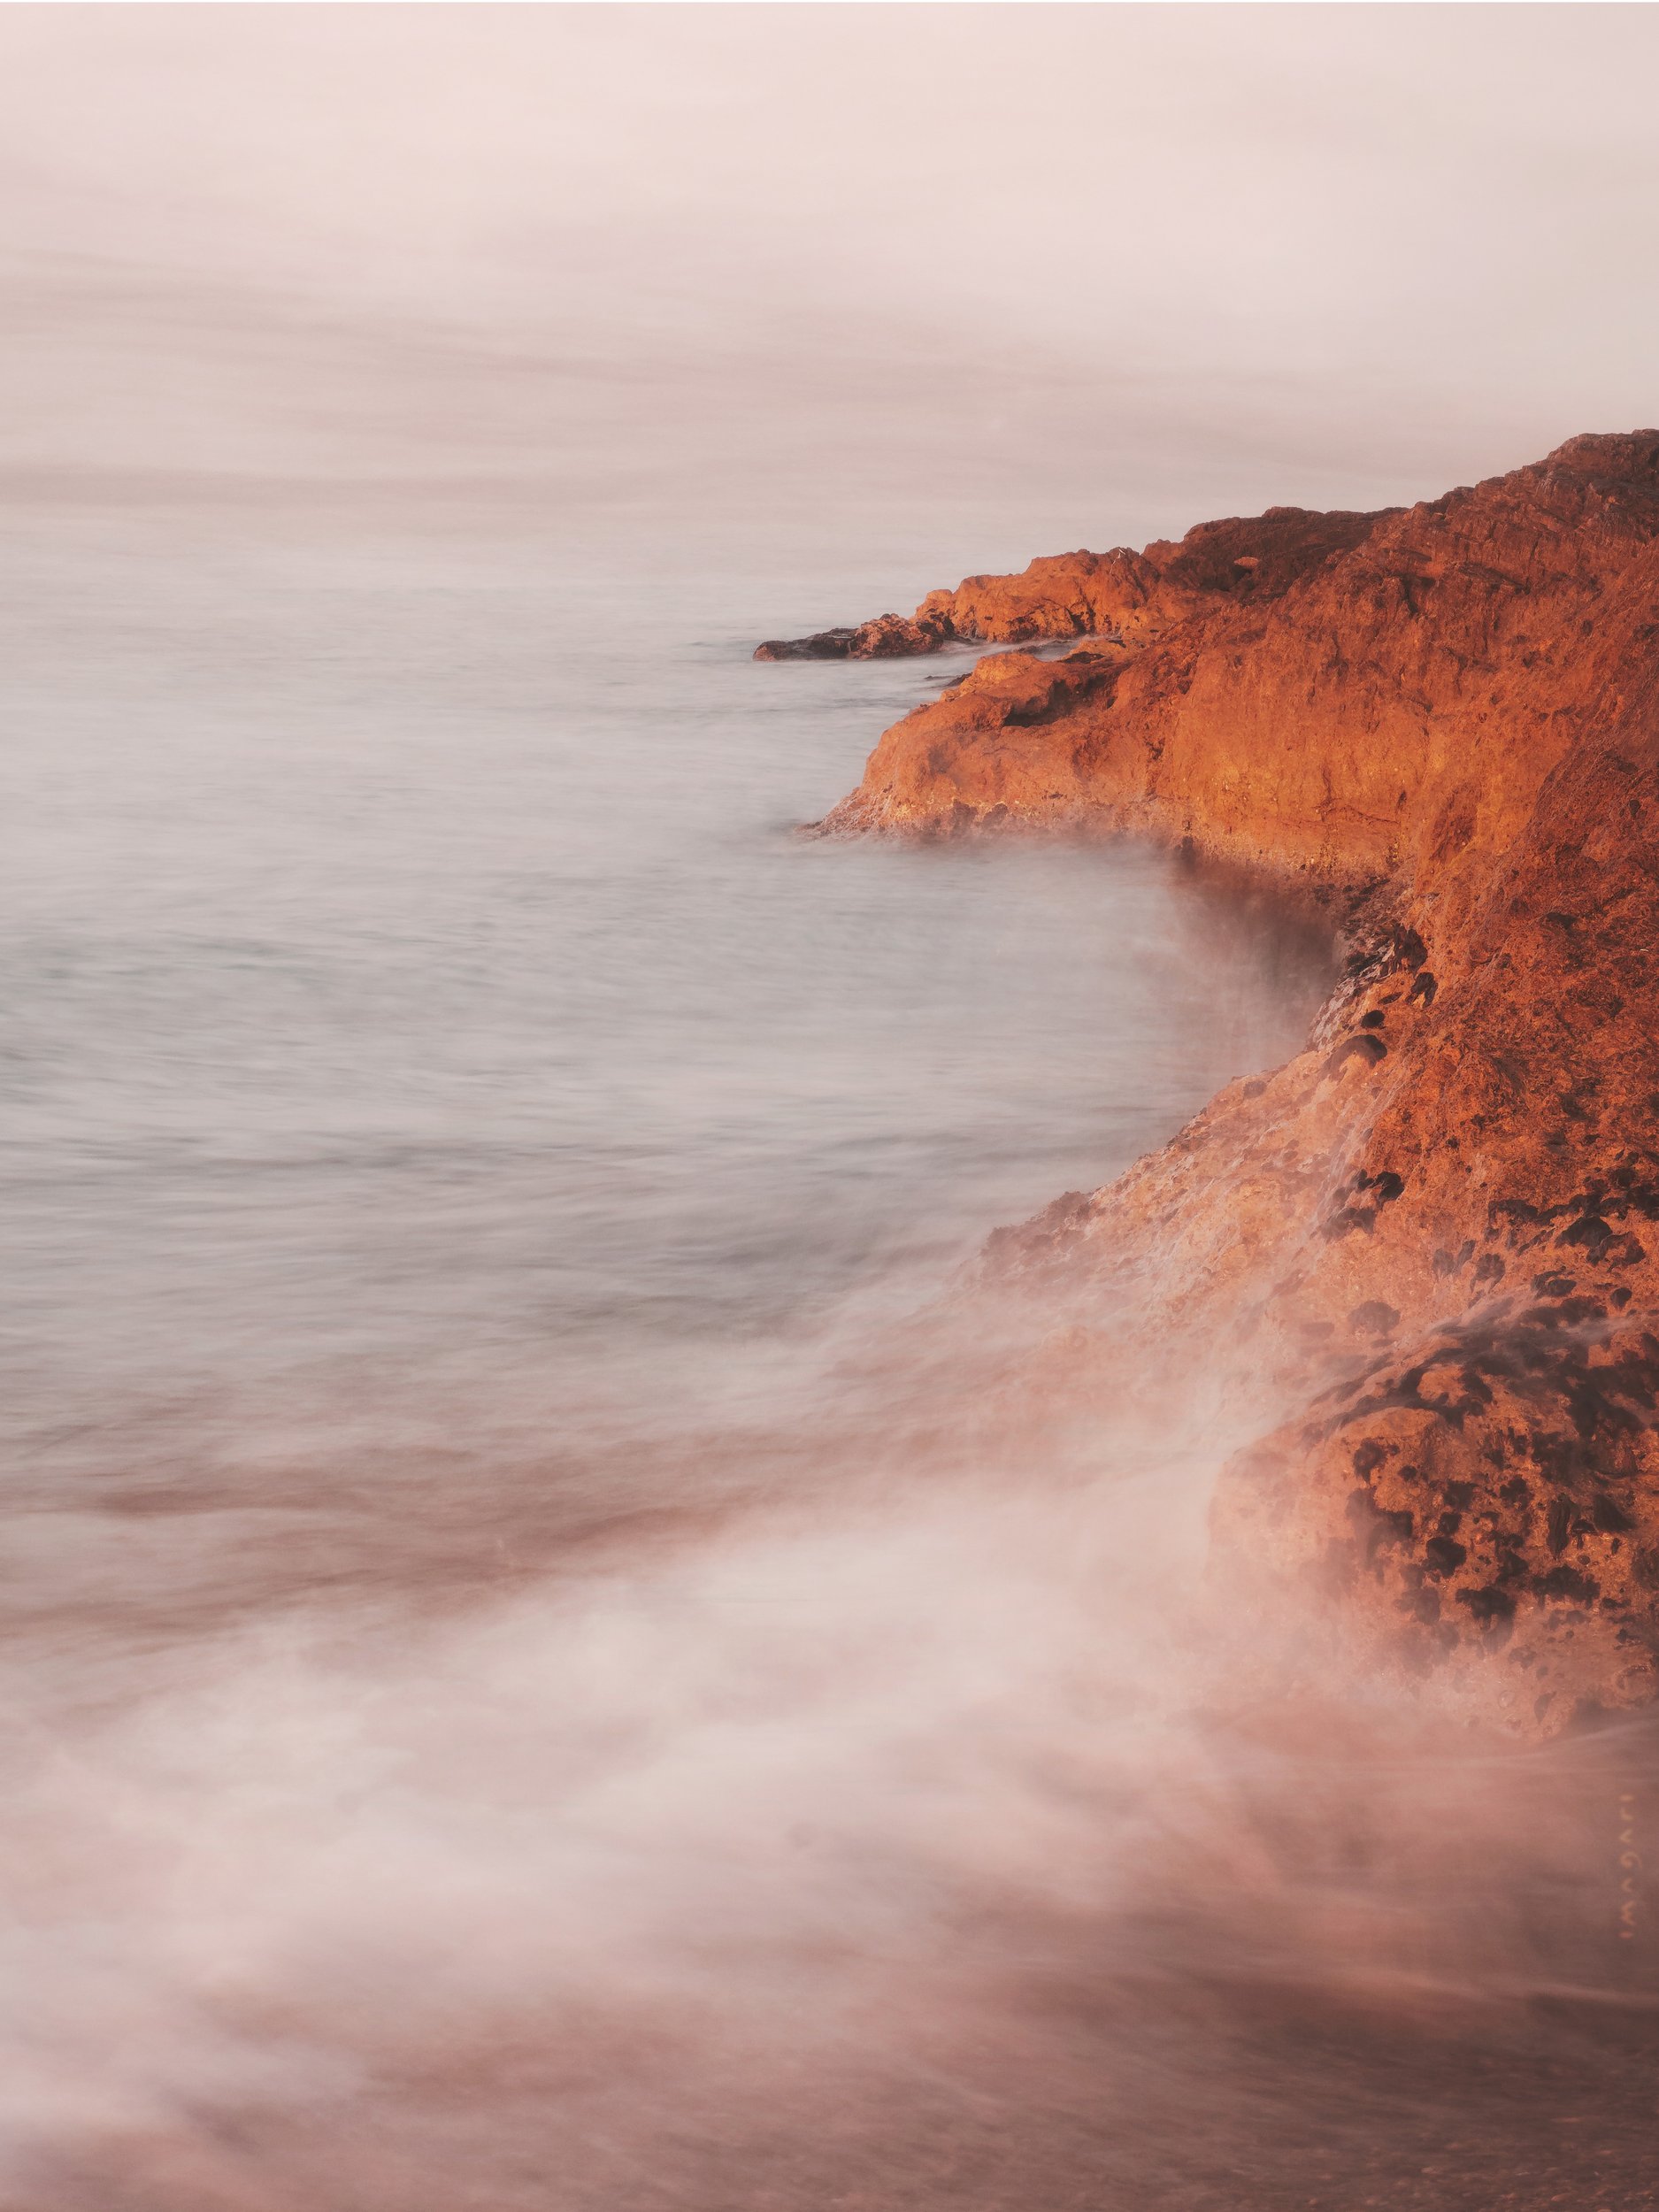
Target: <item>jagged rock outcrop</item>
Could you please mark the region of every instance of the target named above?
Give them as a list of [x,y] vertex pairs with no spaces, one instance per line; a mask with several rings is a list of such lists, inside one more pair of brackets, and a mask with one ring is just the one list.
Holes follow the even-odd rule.
[[1299,577],[1363,539],[1379,516],[1278,507],[1257,518],[1228,519],[1198,526],[1179,541],[1157,541],[1140,552],[1120,549],[1103,554],[1081,551],[1035,559],[1018,576],[971,576],[952,591],[931,592],[910,619],[889,612],[855,627],[835,628],[795,641],[770,641],[755,649],[755,659],[887,657],[932,653],[950,643],[1028,643],[1089,636],[1140,640],[1221,597],[1258,606],[1277,596]]
[[1231,1086],[1164,1151],[1010,1238],[995,1263],[1086,1303],[1090,1286],[1133,1279],[1145,1332],[1195,1331],[1233,1371],[1267,1430],[1223,1471],[1212,1514],[1216,1567],[1330,1619],[1364,1666],[1469,1692],[1524,1733],[1654,1696],[1659,1618],[1659,432],[1576,439],[1540,465],[1403,511],[1216,524],[1142,556],[1074,557],[945,596],[979,621],[1023,622],[1028,637],[1110,630],[1058,661],[998,654],[885,734],[829,827],[937,836],[1018,826],[1146,833],[1293,885],[1348,923],[1349,970],[1307,1051],[1279,1071]]

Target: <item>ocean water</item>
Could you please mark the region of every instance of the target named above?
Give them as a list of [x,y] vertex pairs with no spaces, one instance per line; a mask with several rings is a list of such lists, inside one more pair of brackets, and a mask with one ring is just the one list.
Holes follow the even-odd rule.
[[[803,839],[796,832],[853,785],[876,734],[964,664],[769,666],[750,660],[764,586],[704,568],[698,547],[642,580],[518,532],[348,518],[311,536],[227,515],[15,531],[6,589],[5,1207],[12,1233],[8,1345],[25,1464],[103,1504],[173,1483],[180,1453],[209,1455],[226,1485],[265,1481],[271,1455],[442,1446],[477,1462],[602,1426],[672,1429],[752,1394],[870,1297],[918,1302],[939,1290],[993,1226],[1107,1177],[1164,1139],[1224,1080],[1294,1049],[1325,978],[1325,949],[1290,924],[1203,892],[1146,850],[932,849]],[[806,573],[793,588],[833,609],[856,582]]]
[[[588,2208],[1194,2208],[1498,2202],[1524,2137],[1529,2173],[1635,2203],[1642,2052],[1607,2039],[1581,1959],[1540,1927],[1595,1924],[1618,1778],[1595,1750],[1517,1767],[1222,1735],[1192,1710],[1181,1652],[1214,1455],[1192,1408],[1171,1409],[1165,1449],[1101,1431],[1050,1453],[952,1434],[924,1369],[869,1379],[998,1225],[1109,1177],[1168,1137],[1223,1081],[1294,1051],[1329,979],[1328,947],[1134,847],[902,847],[799,837],[852,784],[876,735],[960,664],[756,665],[756,639],[905,603],[938,575],[861,577],[856,545],[625,518],[583,529],[511,500],[148,488],[26,502],[0,537],[4,768],[0,1165],[5,1249],[4,1939],[0,2200],[17,2212],[588,2212]],[[1597,2131],[1597,2168],[1549,2131],[1576,2113]]]

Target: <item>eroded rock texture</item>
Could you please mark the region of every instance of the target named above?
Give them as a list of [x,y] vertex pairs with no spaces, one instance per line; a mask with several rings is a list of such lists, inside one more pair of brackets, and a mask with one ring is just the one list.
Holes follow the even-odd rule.
[[1653,1696],[1659,1623],[1659,432],[1576,439],[1539,465],[1422,505],[1370,517],[1275,511],[1134,554],[1072,555],[926,601],[919,617],[979,637],[1089,637],[1061,660],[998,653],[881,738],[861,785],[826,826],[937,836],[1016,824],[1145,833],[1290,881],[1348,918],[1349,970],[1306,1053],[1272,1075],[1232,1085],[1167,1149],[1010,1239],[998,1263],[1079,1286],[1132,1281],[1146,1328],[1204,1332],[1273,1424],[1223,1472],[1211,1519],[1217,1566],[1327,1614],[1366,1666],[1455,1688],[1529,1733]]

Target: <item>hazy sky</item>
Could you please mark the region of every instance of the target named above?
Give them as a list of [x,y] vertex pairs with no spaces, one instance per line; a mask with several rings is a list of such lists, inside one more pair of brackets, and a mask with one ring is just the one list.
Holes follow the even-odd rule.
[[1571,433],[1659,418],[1659,12],[1646,6],[880,5],[0,8],[0,273],[12,300],[0,462],[26,470],[82,460],[262,469],[391,466],[426,441],[507,470],[551,450],[594,489],[631,449],[636,495],[671,458],[697,455],[705,493],[755,466],[810,498],[861,471],[907,496],[965,485],[1001,500],[1027,485],[1046,518],[1115,496],[1129,534],[1220,503],[1409,496],[1532,457]]

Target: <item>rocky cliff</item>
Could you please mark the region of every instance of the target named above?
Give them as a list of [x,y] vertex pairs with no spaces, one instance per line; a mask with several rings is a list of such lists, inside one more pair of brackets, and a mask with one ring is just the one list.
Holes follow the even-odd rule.
[[995,653],[887,732],[826,829],[941,837],[1018,827],[1146,834],[1277,879],[1324,903],[1348,930],[1348,970],[1308,1050],[1284,1068],[1230,1087],[1164,1153],[999,1241],[992,1263],[1086,1314],[1093,1289],[1133,1279],[1143,1330],[1200,1331],[1264,1426],[1221,1475],[1211,1517],[1216,1571],[1326,1620],[1363,1666],[1454,1691],[1532,1734],[1653,1697],[1659,1677],[1659,432],[1576,439],[1536,465],[1405,511],[1319,516],[1294,509],[1203,526],[1176,544],[1034,563],[1020,578],[974,579],[917,611],[915,650],[953,639],[1085,641],[1060,659]]

